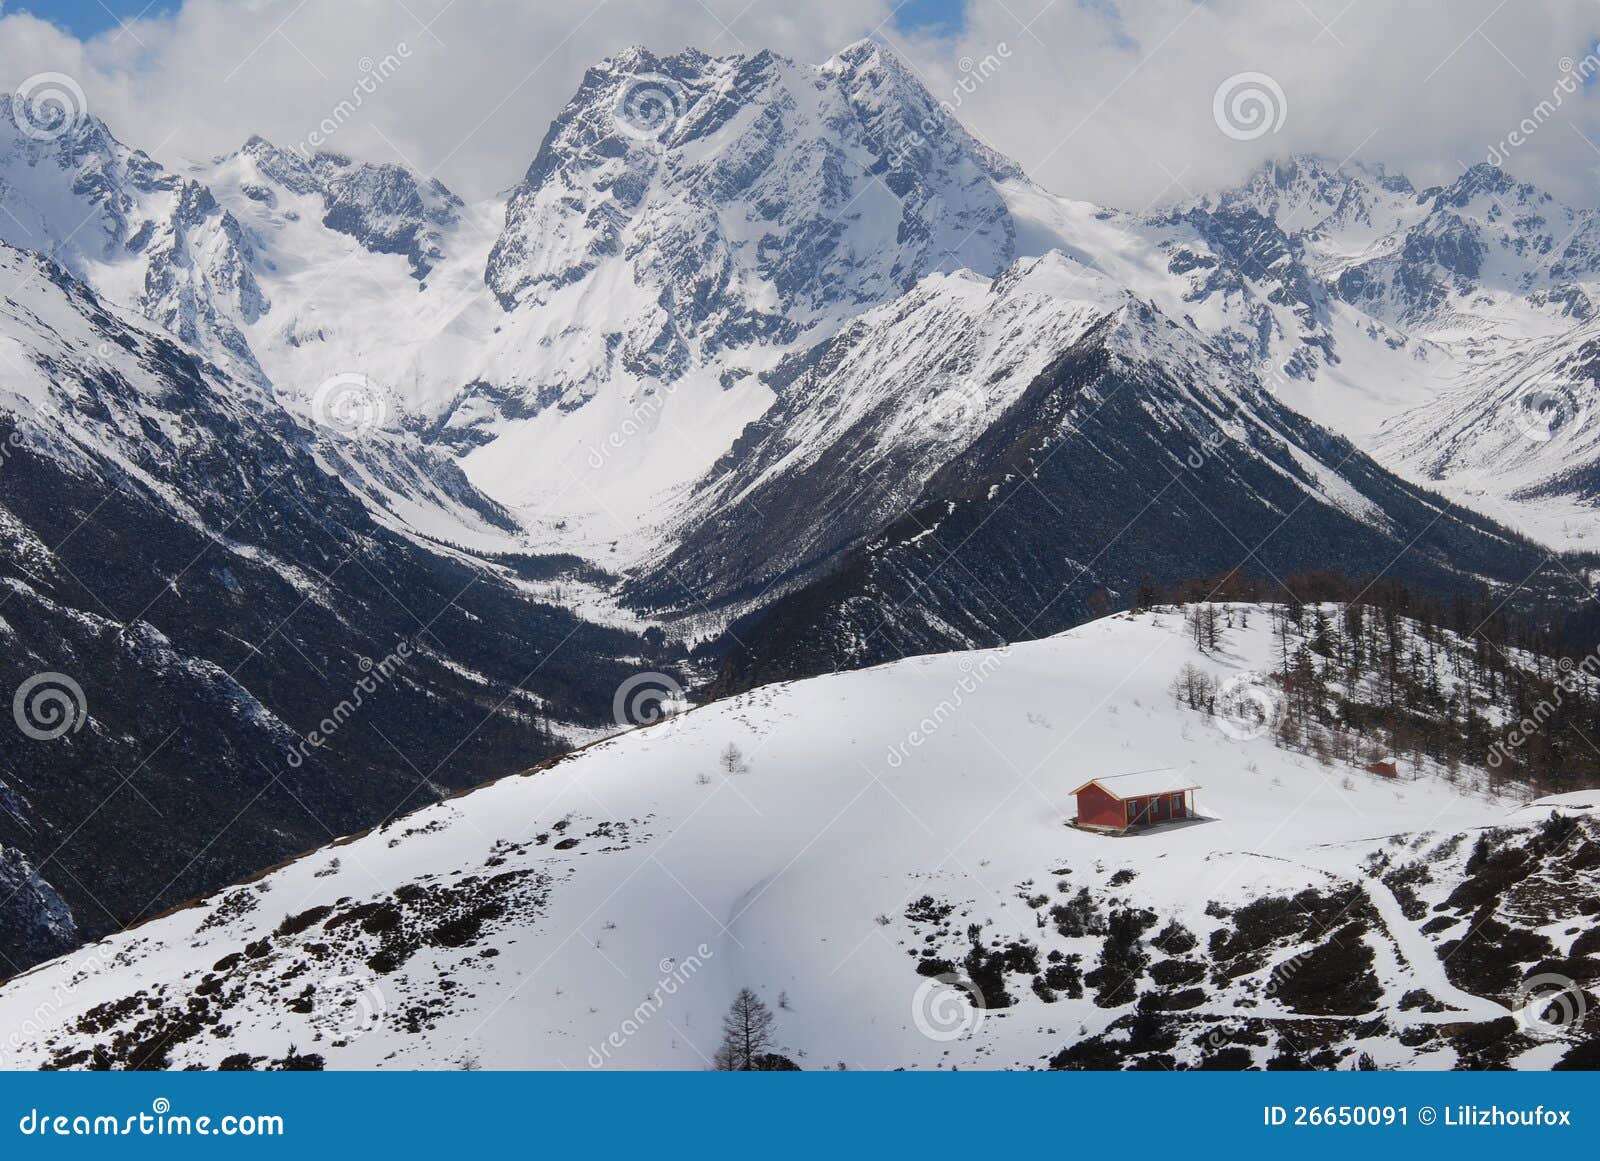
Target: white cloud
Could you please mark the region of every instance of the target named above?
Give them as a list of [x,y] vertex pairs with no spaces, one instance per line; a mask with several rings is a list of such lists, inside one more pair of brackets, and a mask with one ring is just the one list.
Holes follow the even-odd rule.
[[[952,40],[914,39],[885,28],[891,0],[604,0],[404,0],[188,0],[174,16],[144,19],[84,43],[25,13],[0,18],[0,80],[12,86],[35,71],[60,71],[79,79],[96,111],[124,139],[168,160],[231,150],[253,131],[287,145],[304,139],[360,81],[362,59],[380,61],[405,43],[407,58],[333,138],[329,146],[366,158],[404,160],[472,197],[505,187],[526,169],[551,118],[578,87],[586,66],[632,43],[664,53],[692,45],[717,54],[768,49],[816,62],[858,36],[880,29],[976,133],[1063,194],[1132,207],[1233,181],[1264,158],[1300,150],[1389,162],[1421,182],[1444,180],[1485,156],[1556,90],[1563,58],[1582,58],[1600,35],[1600,10],[1588,3],[1541,4],[1535,20],[1520,5],[1441,0],[1394,5],[1368,0],[1196,4],[1188,0],[1005,0],[972,0],[964,32]],[[1600,153],[1600,101],[1593,86],[1571,96],[1510,154],[1509,168],[1570,200],[1592,205]],[[1213,123],[1212,98],[1221,81],[1240,72],[1263,72],[1279,83],[1289,107],[1281,130],[1250,140],[1230,139]],[[962,91],[961,78],[985,71],[993,74]]]
[[[1299,151],[1388,162],[1421,184],[1448,179],[1479,160],[1553,93],[1565,58],[1582,59],[1600,36],[1600,10],[1590,3],[1506,4],[1496,0],[1412,0],[1404,5],[1358,0],[1191,3],[1187,0],[1143,0],[1114,7],[1106,0],[1058,0],[1033,17],[1044,0],[1018,5],[976,0],[963,38],[942,54],[918,52],[940,84],[953,84],[952,59],[978,58],[1005,42],[1012,56],[962,107],[966,123],[1050,188],[1069,195],[1131,207],[1232,182],[1265,159]],[[1600,154],[1575,129],[1600,146],[1600,95],[1593,86],[1573,95],[1526,143],[1512,151],[1508,169],[1580,204],[1594,204]],[[1265,73],[1280,85],[1288,106],[1282,129],[1253,140],[1233,140],[1213,120],[1213,95],[1224,80],[1243,71]]]
[[483,195],[518,179],[531,160],[551,118],[577,89],[587,66],[634,43],[665,53],[693,45],[719,55],[777,46],[800,59],[820,60],[884,19],[890,10],[884,0],[813,0],[805,5],[758,0],[740,15],[746,1],[552,0],[188,0],[174,16],[140,20],[82,43],[41,20],[21,13],[0,18],[0,82],[11,88],[31,73],[49,70],[73,75],[86,91],[91,108],[119,137],[165,160],[231,151],[254,131],[288,147],[314,129],[362,81],[362,60],[380,62],[406,44],[409,56],[327,146],[374,160],[400,160],[436,175],[465,195]]

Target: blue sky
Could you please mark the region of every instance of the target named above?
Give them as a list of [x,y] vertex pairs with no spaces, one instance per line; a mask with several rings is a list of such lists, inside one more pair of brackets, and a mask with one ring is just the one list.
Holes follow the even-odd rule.
[[966,0],[907,0],[895,13],[894,24],[908,31],[925,31],[942,34],[959,31],[963,23],[965,4]]
[[[178,0],[15,0],[9,3],[0,2],[0,8],[13,12],[25,10],[65,27],[80,37],[87,37],[115,27],[118,19],[133,20],[142,15],[153,16],[178,7]],[[961,27],[966,0],[907,0],[895,13],[894,24],[905,31],[924,31],[941,34],[957,31]]]
[[27,11],[65,27],[80,37],[86,37],[116,26],[117,19],[132,20],[142,15],[152,16],[178,7],[175,0],[108,0],[14,0],[2,6],[9,12]]

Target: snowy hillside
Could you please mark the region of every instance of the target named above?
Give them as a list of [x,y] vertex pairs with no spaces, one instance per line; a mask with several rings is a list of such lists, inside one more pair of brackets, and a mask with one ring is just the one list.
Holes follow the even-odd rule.
[[682,605],[682,586],[691,586],[697,612],[719,607],[732,600],[742,612],[824,569],[841,549],[874,534],[914,505],[930,477],[993,425],[1064,351],[1125,304],[1121,292],[1099,275],[1054,251],[1041,258],[1020,260],[995,280],[965,272],[931,276],[896,301],[864,313],[832,339],[787,360],[769,380],[780,385],[778,399],[684,500],[670,548],[640,568],[643,579],[631,591],[647,606]]
[[[809,1068],[1207,1066],[1352,1067],[1359,1052],[1385,1067],[1549,1066],[1595,1029],[1548,1016],[1537,960],[1593,964],[1591,920],[1600,833],[1593,794],[1527,808],[1429,778],[1393,780],[1280,750],[1255,715],[1209,716],[1177,705],[1172,682],[1185,663],[1202,667],[1269,711],[1276,642],[1261,608],[1228,607],[1221,650],[1198,654],[1179,614],[1117,615],[1060,636],[996,651],[941,655],[755,691],[598,744],[403,818],[15,979],[0,990],[0,1025],[27,1030],[5,1047],[7,1062],[25,1066],[228,1066],[426,1067],[706,1068],[721,1017],[739,987],[756,988],[777,1015],[777,1051]],[[1072,791],[1088,779],[1162,767],[1197,790],[1198,819],[1122,839],[1071,829]],[[1443,945],[1472,918],[1505,944],[1493,977],[1456,970]]]
[[[0,732],[0,948],[13,972],[326,840],[536,761],[612,727],[617,689],[644,669],[717,695],[896,659],[1043,638],[1130,603],[1135,591],[1238,570],[1274,578],[1320,569],[1546,614],[1588,598],[1580,569],[1546,549],[1597,544],[1600,233],[1594,215],[1481,165],[1431,190],[1377,166],[1298,157],[1264,167],[1242,186],[1135,214],[1056,196],[977,141],[886,46],[868,39],[816,65],[770,54],[624,51],[591,67],[508,191],[473,203],[406,165],[278,146],[258,136],[213,159],[151,157],[90,115],[45,125],[40,108],[0,94],[0,689],[67,672],[87,695],[87,723],[50,749]],[[741,796],[803,829],[858,797],[852,734],[818,740],[843,689],[854,734],[881,754],[887,729],[957,662],[944,659],[745,696],[665,729],[608,743],[548,772],[439,809],[445,867],[518,866],[526,922],[572,922],[572,905],[625,882],[569,869],[671,865],[669,833]],[[421,922],[445,948],[514,919],[494,898],[510,880],[400,899],[373,921],[396,988],[423,962]],[[1007,688],[994,736],[1022,770],[1046,757],[1045,726],[1011,726],[1011,704],[1053,721],[1048,697],[1087,698],[1099,633],[1158,634],[1153,626],[1111,622],[1016,652],[1038,661],[1039,689]],[[617,851],[580,860],[556,839],[498,855],[471,845],[504,825],[471,811],[524,788],[509,817],[548,816],[577,769],[586,795],[615,781]],[[912,757],[881,777],[939,835],[982,806],[994,772],[968,732],[953,761],[907,786]],[[795,836],[757,827],[759,851],[717,832],[737,873],[707,894],[711,912],[770,924],[761,859]],[[416,649],[367,716],[285,773],[283,756],[400,643]],[[1091,756],[1138,737],[1166,764],[1237,752],[1141,694],[1149,730],[1104,734]],[[383,876],[358,890],[348,868],[310,886],[360,898],[439,871],[424,838],[357,842]],[[821,891],[935,873],[945,854],[912,840],[880,866],[852,847],[830,851]],[[1416,799],[1486,822],[1501,808],[1426,784],[1365,790],[1386,827],[1410,828]],[[747,777],[693,780],[744,714],[774,734]],[[569,1060],[548,1029],[593,1030],[571,1004],[524,1010],[538,1047],[487,1046],[485,1059]],[[1038,843],[992,855],[1010,878],[1049,882],[1052,844],[1084,839],[1010,814]],[[1239,829],[1275,801],[1227,763],[1207,784]],[[869,972],[851,995],[812,982],[811,1002],[888,1012],[889,976]],[[837,1049],[801,1028],[795,1051],[896,1060],[869,1021]],[[271,912],[250,894],[202,937],[225,943]],[[474,964],[489,992],[531,965],[503,946]],[[1226,859],[1216,825],[1158,839]],[[797,997],[809,987],[757,954],[750,969]],[[593,850],[605,815],[588,803],[568,826]],[[1267,783],[1320,775],[1269,749]],[[1175,893],[1163,904],[1197,935],[1216,927]],[[745,953],[716,940],[719,973]],[[1110,880],[1084,879],[1104,911]]]
[[[434,796],[455,770],[463,787],[548,755],[610,721],[613,693],[646,645],[634,633],[591,625],[535,590],[572,573],[572,560],[522,558],[495,565],[428,552],[385,529],[313,454],[311,437],[258,381],[232,378],[154,325],[110,304],[56,263],[0,243],[0,678],[18,723],[28,723],[29,690],[63,708],[58,730],[0,729],[0,877],[13,886],[0,897],[0,960],[7,974],[326,840],[328,830],[373,824],[418,795]],[[363,711],[319,745],[304,740],[353,696]],[[379,662],[391,669],[380,686],[369,674]]]

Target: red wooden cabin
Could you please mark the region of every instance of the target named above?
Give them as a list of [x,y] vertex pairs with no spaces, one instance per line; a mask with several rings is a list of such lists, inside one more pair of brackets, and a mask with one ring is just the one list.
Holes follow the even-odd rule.
[[1096,778],[1076,788],[1077,814],[1072,821],[1079,828],[1106,833],[1123,834],[1130,830],[1194,817],[1193,793],[1198,787],[1185,781],[1180,770],[1158,769]]

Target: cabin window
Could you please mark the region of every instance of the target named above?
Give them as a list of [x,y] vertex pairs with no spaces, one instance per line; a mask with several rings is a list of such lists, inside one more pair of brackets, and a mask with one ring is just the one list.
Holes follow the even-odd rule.
[[1171,808],[1175,813],[1183,808],[1183,794],[1174,794],[1171,798]]

